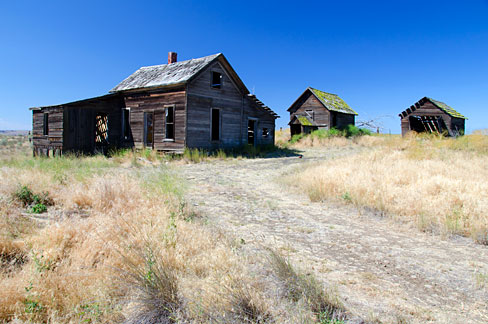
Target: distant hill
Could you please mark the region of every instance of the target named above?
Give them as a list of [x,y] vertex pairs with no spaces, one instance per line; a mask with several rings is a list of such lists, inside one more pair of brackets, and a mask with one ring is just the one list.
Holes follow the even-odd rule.
[[0,130],[0,135],[12,136],[21,135],[28,135],[30,131],[26,130]]

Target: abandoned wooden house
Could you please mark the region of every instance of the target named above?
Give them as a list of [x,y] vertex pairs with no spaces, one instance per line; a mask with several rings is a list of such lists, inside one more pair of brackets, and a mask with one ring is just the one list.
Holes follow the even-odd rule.
[[428,97],[424,97],[401,113],[399,115],[401,119],[401,128],[403,136],[410,131],[445,134],[447,136],[454,136],[463,135],[465,130],[465,121],[467,118],[446,104]]
[[234,147],[248,144],[255,145],[274,144],[275,119],[280,117],[250,93],[222,53],[177,63],[177,54],[171,51],[168,55],[168,64],[142,67],[128,77],[112,89],[109,94],[99,97],[53,106],[29,108],[33,111],[33,138],[34,154],[54,155],[69,151],[86,153],[105,152],[110,148],[149,148],[162,151],[181,152],[186,148],[201,148],[210,149]]
[[303,133],[309,133],[314,130],[336,128],[341,129],[351,124],[354,125],[357,113],[344,101],[338,95],[327,93],[310,87],[308,87],[288,109],[290,113],[290,130],[292,135]]

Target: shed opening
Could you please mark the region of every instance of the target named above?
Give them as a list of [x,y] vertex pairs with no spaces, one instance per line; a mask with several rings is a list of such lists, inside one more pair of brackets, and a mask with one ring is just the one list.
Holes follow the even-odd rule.
[[440,133],[446,132],[447,130],[446,124],[441,116],[415,116],[409,116],[410,129],[416,132]]

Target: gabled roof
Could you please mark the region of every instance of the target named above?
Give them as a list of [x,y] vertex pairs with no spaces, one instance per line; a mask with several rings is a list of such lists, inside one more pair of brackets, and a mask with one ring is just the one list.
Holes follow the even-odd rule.
[[348,114],[358,115],[345,101],[341,99],[338,95],[329,93],[310,87],[308,87],[305,91],[288,109],[289,112],[299,100],[306,92],[310,91],[324,106],[327,110]]
[[398,115],[402,118],[408,115],[414,111],[426,102],[430,102],[435,106],[450,116],[455,118],[468,119],[468,118],[464,116],[451,107],[444,103],[440,101],[438,101],[428,97],[425,97],[421,99],[416,103]]
[[431,102],[436,106],[442,110],[449,115],[453,117],[458,118],[467,119],[467,118],[455,110],[451,107],[444,103],[433,99],[432,98],[424,97],[427,99]]
[[115,92],[131,90],[153,88],[160,87],[183,84],[187,83],[204,69],[216,60],[220,60],[230,73],[232,78],[243,91],[247,94],[249,92],[230,65],[222,53],[216,54],[194,59],[168,64],[142,67],[128,77],[112,89],[110,92]]

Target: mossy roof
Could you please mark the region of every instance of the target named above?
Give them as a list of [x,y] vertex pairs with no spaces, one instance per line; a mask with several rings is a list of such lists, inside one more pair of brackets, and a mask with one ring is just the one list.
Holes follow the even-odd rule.
[[338,95],[329,93],[316,89],[309,87],[309,89],[321,102],[328,110],[334,111],[347,114],[351,114],[358,115],[345,101],[341,99]]
[[467,119],[466,117],[461,114],[451,107],[444,103],[433,99],[428,97],[425,98],[432,102],[435,106],[442,110],[446,113],[452,117],[458,118]]
[[310,126],[314,125],[312,123],[307,117],[303,116],[297,116],[297,118],[299,121],[301,125],[306,126]]

